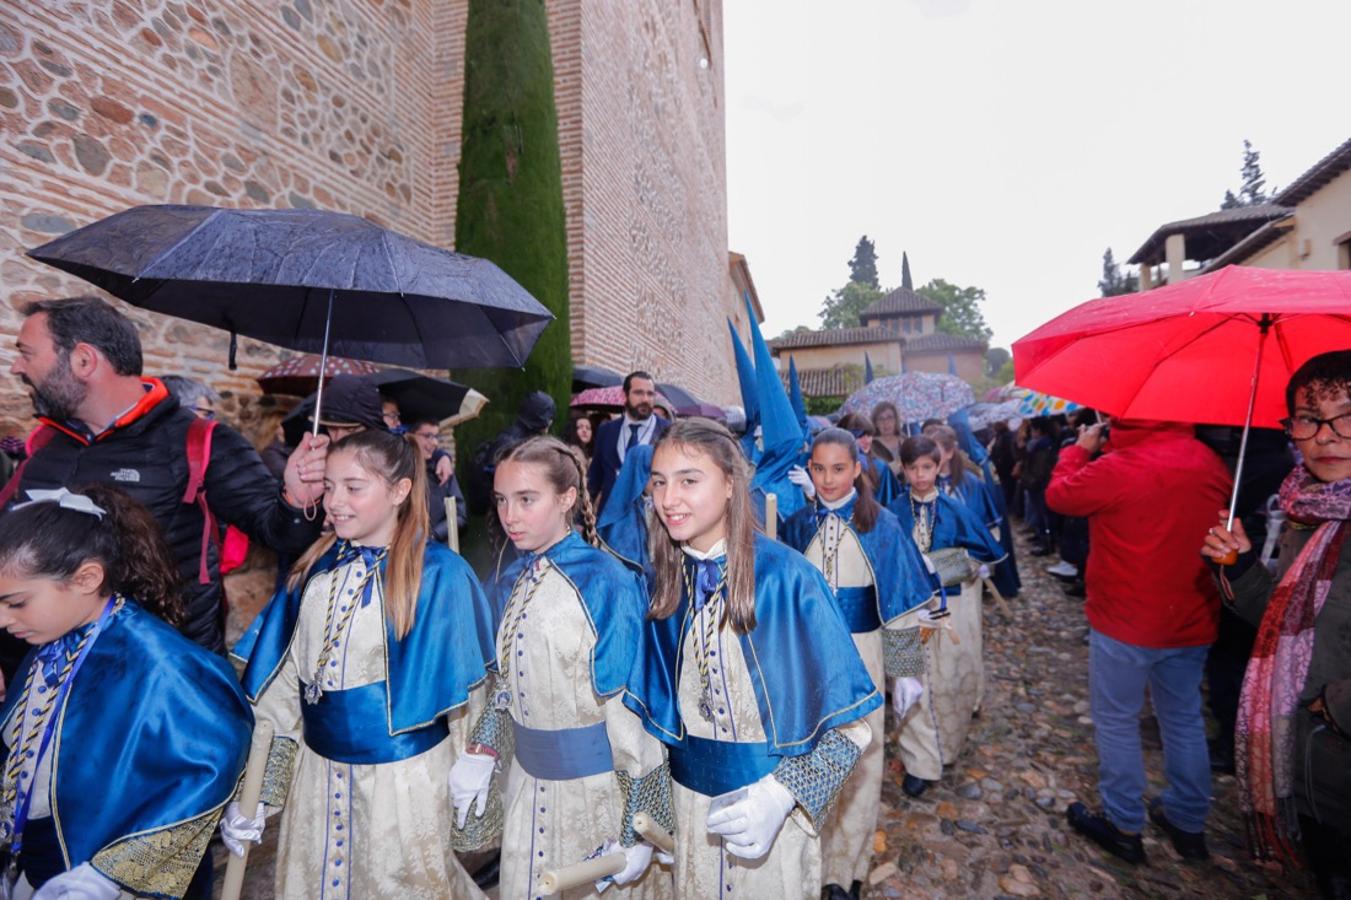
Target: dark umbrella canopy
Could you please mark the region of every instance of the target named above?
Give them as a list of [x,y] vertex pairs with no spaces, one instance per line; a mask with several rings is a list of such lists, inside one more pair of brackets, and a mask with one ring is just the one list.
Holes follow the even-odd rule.
[[453,381],[426,376],[416,372],[402,369],[385,369],[367,378],[377,385],[381,394],[395,401],[405,424],[424,419],[439,421],[459,415],[466,397],[470,390],[467,386]]
[[678,409],[699,407],[705,405],[701,400],[677,385],[666,383],[657,384],[657,390],[663,395]]
[[624,376],[617,372],[600,366],[575,366],[573,370],[573,385],[572,389],[574,393],[580,392],[589,388],[614,386],[623,384]]
[[[270,394],[283,394],[302,397],[315,391],[318,385],[321,360],[318,354],[305,354],[294,357],[268,369],[256,379],[263,392]],[[381,369],[370,363],[330,355],[325,364],[325,378],[330,380],[338,375],[347,374],[360,376],[373,375]]]
[[553,314],[493,263],[419,242],[355,216],[312,209],[242,210],[167,205],[134,207],[70,233],[31,251],[30,256],[71,273],[139,307],[198,322],[302,352],[321,351],[330,296],[333,308],[330,354],[421,368],[520,366]]

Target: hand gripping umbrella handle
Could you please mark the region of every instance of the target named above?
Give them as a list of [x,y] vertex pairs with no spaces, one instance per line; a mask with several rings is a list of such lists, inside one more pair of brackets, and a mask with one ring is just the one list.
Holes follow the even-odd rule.
[[[255,726],[239,799],[240,809],[247,815],[251,815],[257,807],[274,734],[274,727],[271,722],[262,721]],[[229,855],[220,900],[239,900],[251,844],[244,842],[242,856]]]
[[[619,851],[559,869],[547,870],[541,874],[538,884],[541,895],[552,896],[567,890],[584,885],[621,872],[626,864],[625,852]],[[634,828],[644,839],[663,852],[673,853],[675,848],[673,836],[654,822],[648,814],[640,812],[634,816]]]
[[[1263,314],[1259,322],[1259,339],[1250,388],[1250,395],[1233,478],[1234,480],[1225,530],[1232,531],[1249,437],[1254,411],[1264,346],[1267,335],[1274,322],[1272,315]],[[1238,554],[1230,550],[1226,555],[1215,560],[1219,566],[1231,566],[1237,563]]]

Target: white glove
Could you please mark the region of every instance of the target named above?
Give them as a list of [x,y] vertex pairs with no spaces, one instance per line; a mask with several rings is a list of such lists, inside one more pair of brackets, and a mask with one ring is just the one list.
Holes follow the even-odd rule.
[[48,881],[32,895],[33,900],[116,900],[120,892],[119,885],[102,875],[90,863],[84,863],[71,870],[56,876]]
[[808,472],[802,466],[793,466],[788,472],[787,476],[789,481],[801,488],[808,499],[814,498],[816,493],[814,485]]
[[264,803],[258,802],[255,818],[249,818],[244,816],[237,801],[231,801],[227,806],[220,820],[220,829],[222,841],[233,855],[241,857],[244,855],[244,843],[260,844],[264,827]]
[[612,876],[615,885],[624,885],[641,877],[648,867],[651,861],[654,849],[652,845],[644,841],[640,841],[630,848],[622,848],[626,858],[625,868],[620,872]]
[[710,815],[706,823],[707,830],[724,838],[727,852],[745,859],[759,859],[768,853],[785,820],[796,803],[791,793],[770,774],[748,786],[748,796]]
[[898,677],[893,680],[891,688],[893,708],[898,718],[903,718],[912,707],[922,698],[924,691],[923,685],[918,679],[911,677]]
[[981,564],[978,569],[978,577],[983,580],[988,580],[991,576],[991,570],[987,564]]
[[477,801],[475,814],[481,816],[486,808],[491,780],[496,764],[496,759],[490,755],[465,752],[450,769],[448,781],[453,805],[456,811],[456,825],[461,829],[466,824],[471,804]]

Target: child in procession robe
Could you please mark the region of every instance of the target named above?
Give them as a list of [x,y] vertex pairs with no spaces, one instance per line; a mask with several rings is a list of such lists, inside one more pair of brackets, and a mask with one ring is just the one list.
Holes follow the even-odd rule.
[[[247,663],[242,682],[260,720],[271,721],[276,729],[260,807],[283,807],[275,879],[276,896],[297,898],[482,897],[457,860],[450,842],[452,811],[448,775],[484,697],[492,653],[492,615],[480,585],[465,561],[441,544],[429,543],[424,464],[409,439],[372,430],[355,433],[335,443],[326,460],[324,508],[333,529],[298,560],[286,588],[275,596],[234,650]],[[261,836],[262,808],[252,818],[232,803],[221,829],[232,851]]]
[[[814,439],[808,467],[815,491],[815,505],[798,511],[789,519],[782,535],[784,542],[803,553],[828,581],[860,655],[879,693],[885,691],[884,676],[891,681],[892,703],[901,718],[922,692],[919,680],[885,667],[884,635],[906,628],[913,616],[905,615],[933,598],[939,586],[908,535],[904,534],[895,515],[877,505],[862,469],[864,460],[851,433],[834,427],[819,433]],[[866,717],[872,737],[822,834],[823,875],[828,898],[858,897],[864,877],[870,870],[884,769],[884,710],[879,707]]]
[[675,890],[680,898],[818,898],[822,885],[819,834],[835,798],[871,739],[865,717],[883,702],[857,653],[823,576],[796,552],[755,532],[746,460],[728,430],[708,419],[679,420],[660,439],[654,450],[651,487],[657,520],[651,538],[652,602],[624,701],[641,716],[649,732],[666,744],[672,780],[676,831]]
[[[499,895],[504,900],[528,900],[539,895],[538,880],[542,873],[577,864],[599,852],[624,852],[627,864],[610,882],[567,891],[569,898],[593,897],[606,888],[606,897],[661,898],[671,896],[670,874],[649,867],[654,848],[634,831],[634,815],[645,811],[670,830],[670,785],[661,744],[645,733],[641,721],[622,704],[621,694],[636,650],[645,608],[640,577],[596,545],[595,521],[579,451],[551,437],[533,437],[509,450],[499,461],[494,476],[494,498],[499,524],[520,555],[495,580],[491,591],[500,622],[496,646],[496,673],[488,707],[471,734],[469,746],[452,771],[451,788],[460,826],[486,810],[494,770],[502,766],[506,776],[501,789],[505,814]],[[580,518],[583,535],[573,529]]]
[[[904,716],[900,738],[900,753],[906,772],[902,787],[909,796],[919,797],[942,776],[942,767],[951,764],[961,752],[973,713],[979,710],[983,677],[980,624],[982,587],[974,572],[957,583],[944,585],[942,608],[925,613],[901,638],[896,653],[898,667],[917,674],[924,686],[923,698]],[[976,563],[995,564],[1005,553],[983,522],[976,518],[965,504],[939,490],[938,481],[942,455],[938,445],[928,437],[911,437],[902,444],[901,456],[909,488],[889,507],[921,553],[927,556],[951,548],[963,548]]]
[[180,617],[177,571],[151,514],[117,489],[95,484],[74,495],[65,489],[27,492],[29,499],[0,517],[0,627],[33,645],[6,697],[0,727],[5,753],[0,791],[0,841],[8,852],[3,896],[100,900],[133,895],[180,897],[191,887],[210,896],[209,868],[193,883],[223,809],[234,792],[246,761],[253,718],[228,662],[183,638],[172,626]]

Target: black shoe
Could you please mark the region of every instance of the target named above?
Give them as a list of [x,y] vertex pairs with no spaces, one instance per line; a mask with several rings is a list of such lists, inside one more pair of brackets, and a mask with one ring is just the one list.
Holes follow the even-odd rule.
[[902,784],[902,788],[905,794],[913,798],[920,798],[929,788],[934,782],[911,775],[907,773],[903,778]]
[[860,900],[861,894],[862,882],[856,879],[852,881],[849,891],[849,897],[853,900]]
[[498,885],[500,877],[500,868],[501,856],[499,851],[471,874],[471,878],[480,889],[484,891],[490,890]]
[[1168,820],[1164,811],[1161,798],[1156,797],[1148,804],[1149,817],[1152,822],[1168,834],[1176,851],[1184,860],[1203,861],[1210,859],[1205,840],[1204,832],[1186,832],[1176,827]]
[[1054,549],[1048,546],[1039,545],[1035,545],[1031,552],[1031,556],[1041,557],[1048,556],[1055,552]]
[[1235,775],[1234,747],[1231,741],[1216,738],[1208,741],[1210,764],[1211,771],[1218,774]]
[[1082,582],[1077,582],[1063,587],[1063,591],[1067,596],[1081,599],[1086,597],[1086,585]]
[[822,900],[851,900],[851,894],[837,883],[831,883],[824,886],[821,893]]
[[1146,859],[1141,836],[1128,834],[1121,831],[1102,814],[1091,812],[1083,803],[1075,802],[1068,807],[1066,813],[1069,824],[1073,829],[1096,843],[1104,849],[1122,859],[1133,864],[1145,863]]

